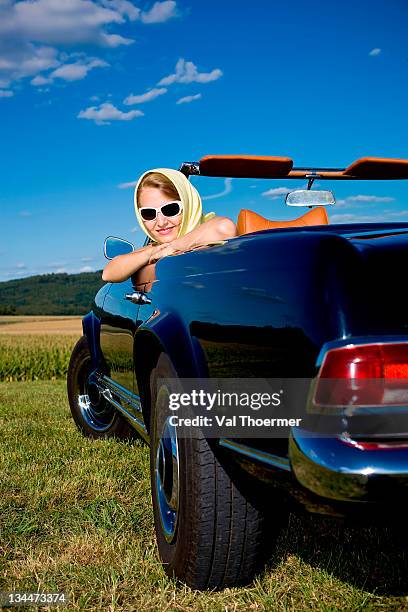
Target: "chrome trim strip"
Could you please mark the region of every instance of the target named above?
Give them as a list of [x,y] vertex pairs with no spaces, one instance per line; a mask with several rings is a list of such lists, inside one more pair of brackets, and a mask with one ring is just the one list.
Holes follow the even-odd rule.
[[285,470],[286,471],[291,471],[289,459],[263,451],[252,448],[244,444],[228,439],[223,438],[219,440],[219,445],[233,451],[266,464],[270,466]]
[[123,242],[131,246],[132,248],[132,252],[136,251],[135,250],[135,248],[133,244],[126,240],[118,237],[109,235],[105,238],[103,248],[103,252],[106,259],[110,259],[111,260],[113,258],[108,257],[106,250],[106,244],[108,239],[110,238],[114,238]]
[[139,396],[134,394],[124,387],[106,375],[103,375],[98,378],[104,384],[112,391],[117,394],[128,404],[138,412],[142,415],[141,401]]
[[[105,375],[100,375],[97,380],[97,384],[104,398],[112,404],[132,425],[143,438],[149,443],[149,436],[143,420],[143,415],[141,407],[140,397],[132,393]],[[112,396],[112,392],[115,394],[132,409],[140,415],[140,418],[127,409]]]

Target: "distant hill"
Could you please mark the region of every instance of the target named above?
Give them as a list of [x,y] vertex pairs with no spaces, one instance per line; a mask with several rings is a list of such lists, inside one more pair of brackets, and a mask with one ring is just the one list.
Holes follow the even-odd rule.
[[73,274],[50,274],[33,276],[17,280],[12,280],[0,283],[0,315],[14,314],[19,315],[84,315],[90,310],[95,294],[104,283],[101,277],[102,271]]

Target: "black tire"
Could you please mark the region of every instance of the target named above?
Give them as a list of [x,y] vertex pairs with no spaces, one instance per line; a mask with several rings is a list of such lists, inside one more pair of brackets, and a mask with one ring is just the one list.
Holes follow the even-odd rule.
[[[150,447],[151,483],[155,527],[159,554],[166,573],[179,579],[194,589],[220,589],[249,583],[263,566],[273,540],[273,534],[265,518],[265,513],[244,495],[226,471],[213,451],[208,441],[200,434],[193,438],[177,438],[178,482],[174,482],[174,466],[173,471],[173,489],[178,485],[178,492],[171,491],[171,487],[166,485],[166,470],[163,465],[167,466],[167,475],[171,478],[170,464],[174,465],[174,457],[168,453],[168,461],[161,461],[163,442],[163,430],[167,418],[164,414],[163,403],[169,391],[162,382],[158,388],[158,380],[162,378],[176,378],[176,372],[168,356],[162,352],[150,377],[152,398],[151,411],[151,443]],[[178,500],[175,515],[169,523],[166,518],[174,513],[174,499]],[[163,490],[166,495],[163,512]],[[174,447],[174,441],[166,447]]]
[[106,399],[101,396],[96,386],[89,377],[92,372],[91,354],[86,336],[82,336],[74,346],[69,363],[67,377],[67,392],[72,416],[78,428],[85,436],[96,439],[114,437],[121,439],[133,437],[133,429]]

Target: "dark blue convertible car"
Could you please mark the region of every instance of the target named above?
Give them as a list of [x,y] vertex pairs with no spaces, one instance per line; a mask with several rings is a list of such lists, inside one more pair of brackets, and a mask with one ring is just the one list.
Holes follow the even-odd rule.
[[[313,182],[408,179],[408,160],[364,158],[343,169],[295,168],[290,158],[243,156],[206,156],[198,162],[183,163],[180,170],[187,175],[293,179],[307,181],[307,188],[288,193],[287,204],[309,206],[306,213],[290,222],[271,221],[248,209],[239,212],[237,237],[160,260],[121,283],[106,284],[97,294],[91,311],[83,318],[83,335],[73,350],[68,373],[68,394],[74,422],[85,435],[93,438],[142,436],[150,445],[152,498],[159,555],[166,571],[194,588],[220,588],[247,583],[263,565],[292,501],[311,512],[337,516],[393,516],[408,509],[408,303],[407,280],[408,258],[408,221],[329,225],[325,204],[332,205],[331,192],[312,190]],[[171,382],[188,380],[228,380],[238,388],[241,380],[256,380],[303,381],[294,393],[298,420],[281,435],[208,435],[199,427],[190,436],[181,434],[168,412]],[[112,237],[104,243],[107,258],[134,250],[128,242]]]

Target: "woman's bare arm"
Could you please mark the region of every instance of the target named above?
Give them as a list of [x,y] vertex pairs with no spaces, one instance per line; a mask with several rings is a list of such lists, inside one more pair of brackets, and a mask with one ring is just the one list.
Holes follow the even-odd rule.
[[165,243],[157,245],[149,245],[130,253],[117,256],[109,262],[103,271],[102,278],[105,282],[121,282],[127,279],[138,270],[146,265],[157,261],[161,258],[179,251],[184,251],[205,244],[231,238],[237,235],[236,227],[232,220],[226,217],[219,217],[217,216],[203,223],[187,234],[169,243]]
[[128,278],[138,270],[149,263],[154,248],[152,244],[148,246],[143,247],[131,253],[116,256],[107,264],[103,271],[102,278],[104,282],[120,282],[125,280]]

